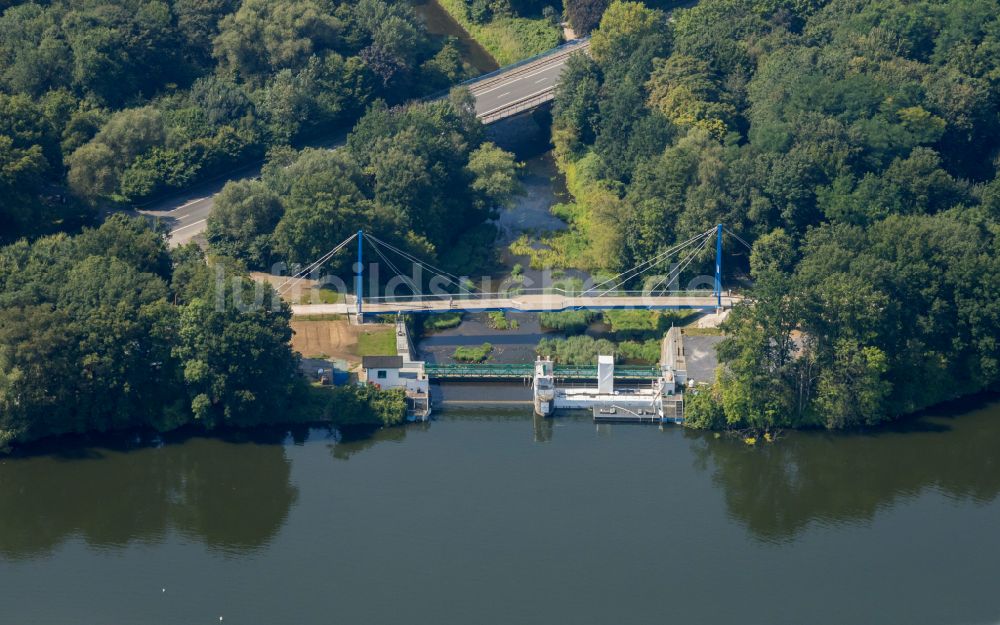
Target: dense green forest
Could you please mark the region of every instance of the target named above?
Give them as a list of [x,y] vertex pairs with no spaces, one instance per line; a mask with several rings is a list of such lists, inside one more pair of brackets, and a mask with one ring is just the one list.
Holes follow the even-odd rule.
[[690,424],[709,427],[855,426],[883,421],[960,395],[995,387],[1000,379],[1000,276],[998,148],[1000,144],[1000,5],[994,0],[925,0],[903,3],[881,0],[707,0],[668,16],[637,2],[613,2],[592,38],[592,55],[572,58],[554,107],[553,140],[576,202],[563,211],[574,219],[572,230],[547,242],[564,263],[596,269],[620,269],[721,222],[754,245],[741,267],[753,278],[752,302],[734,310],[719,354],[723,364],[717,386],[688,403]]
[[[270,288],[255,284],[221,261],[208,263],[200,249],[192,245],[167,253],[163,238],[140,219],[114,216],[97,229],[88,229],[75,237],[59,234],[0,248],[0,445],[70,432],[99,431],[151,426],[164,431],[195,420],[209,427],[225,424],[265,423],[274,411],[285,409],[296,382],[297,361],[290,349],[289,311],[280,305],[272,312]],[[216,288],[216,275],[225,276],[226,290]],[[262,295],[260,309],[253,310],[255,290]]]
[[183,188],[246,161],[262,158],[268,149],[353,123],[376,98],[396,103],[447,87],[468,72],[453,42],[430,39],[408,3],[377,0],[280,0],[206,0],[60,0],[5,5],[0,20],[0,242],[78,227],[93,215],[92,206],[141,201],[170,189]]
[[[440,260],[447,266],[467,269],[490,266],[495,228],[483,225],[518,192],[517,165],[513,155],[483,140],[483,128],[475,116],[468,91],[456,90],[449,99],[390,110],[381,103],[374,105],[350,132],[345,150],[276,150],[259,179],[228,183],[217,200],[206,230],[211,250],[244,261],[252,268],[268,269],[275,262],[308,264],[360,229],[429,260]],[[350,255],[340,255],[326,268],[335,273],[349,268]]]
[[[0,266],[0,447],[58,434],[146,427],[169,430],[192,422],[209,428],[291,420],[397,424],[405,407],[399,394],[350,389],[318,394],[298,375],[297,356],[290,351],[289,312],[269,288],[249,281],[245,268],[267,268],[271,262],[307,263],[360,227],[401,247],[448,264],[489,262],[493,231],[481,225],[517,191],[517,165],[512,155],[485,141],[466,91],[434,103],[390,106],[453,83],[466,71],[454,45],[433,46],[405,4],[363,0],[357,3],[142,4],[20,4],[6,9],[0,34],[0,173]],[[229,183],[218,198],[210,221],[208,254],[192,245],[168,252],[163,234],[143,221],[113,214],[98,228],[80,228],[96,221],[97,211],[191,182],[266,151],[269,156],[260,179]],[[289,146],[303,133],[356,122],[345,148],[296,150]],[[455,243],[464,230],[474,235]]]
[[291,351],[290,311],[268,285],[251,281],[241,265],[223,257],[207,257],[195,244],[167,251],[163,237],[142,220],[118,215],[76,236],[53,235],[0,248],[0,453],[13,444],[61,434],[150,428],[165,432],[191,423],[207,429],[283,422],[329,422],[339,425],[400,423],[406,411],[402,393],[350,387],[330,391],[309,386],[298,370],[298,355]]
[[[298,372],[298,358],[290,349],[289,309],[266,284],[250,282],[245,267],[264,268],[271,260],[308,263],[359,228],[448,265],[490,262],[493,231],[482,224],[518,190],[517,165],[512,155],[483,140],[467,91],[457,91],[447,100],[392,109],[375,103],[350,133],[345,149],[275,149],[259,180],[234,181],[224,187],[209,221],[209,255],[193,244],[167,252],[165,237],[143,219],[112,215],[100,227],[72,236],[62,233],[0,246],[0,447],[58,434],[146,427],[169,430],[192,422],[208,428],[283,421],[395,424],[406,411],[401,394],[349,388],[327,393],[310,388]],[[483,233],[455,244],[462,231]]]

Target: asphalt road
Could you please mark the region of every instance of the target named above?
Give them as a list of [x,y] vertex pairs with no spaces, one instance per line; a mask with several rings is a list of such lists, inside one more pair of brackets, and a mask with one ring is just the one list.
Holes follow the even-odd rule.
[[[479,83],[474,83],[469,87],[476,99],[476,112],[479,117],[484,117],[517,103],[553,90],[570,54],[588,46],[590,42],[585,42],[553,55],[513,68],[501,75],[485,78]],[[140,208],[138,212],[166,225],[169,232],[169,246],[174,247],[193,241],[202,242],[207,219],[212,210],[215,197],[227,182],[259,177],[261,165],[255,164],[226,174],[214,180],[203,183],[181,193]],[[343,136],[328,144],[327,148],[343,145]]]
[[[499,80],[486,80],[481,88],[474,83],[470,89],[476,99],[476,114],[482,118],[519,102],[553,91],[564,68],[572,52],[568,51],[511,70],[506,76]],[[572,48],[573,53],[586,46],[589,42]]]
[[166,225],[169,232],[169,243],[172,248],[200,238],[206,227],[206,221],[214,205],[214,199],[227,182],[255,178],[260,175],[261,165],[255,164],[228,173],[214,180],[204,182],[182,192],[139,208],[138,212]]

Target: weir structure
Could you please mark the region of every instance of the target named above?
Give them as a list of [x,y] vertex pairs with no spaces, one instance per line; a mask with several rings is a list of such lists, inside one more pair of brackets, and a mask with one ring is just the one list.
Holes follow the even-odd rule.
[[549,360],[540,359],[534,364],[533,393],[534,412],[541,417],[550,417],[560,410],[591,410],[595,422],[651,423],[660,424],[683,422],[683,396],[679,391],[676,374],[669,366],[661,366],[655,375],[643,384],[616,387],[614,356],[602,355],[598,358],[596,386],[587,386],[560,384],[557,380],[554,364]]
[[[600,355],[596,366],[559,365],[547,359],[538,359],[534,364],[432,364],[412,359],[412,345],[405,322],[400,317],[396,324],[397,356],[365,357],[360,380],[384,388],[401,388],[406,395],[408,419],[426,421],[431,415],[430,381],[514,381],[531,381],[534,412],[539,416],[550,417],[563,410],[590,410],[595,422],[665,423],[679,423],[683,421],[683,390],[687,381],[681,333],[674,327],[665,335],[660,364],[653,366],[616,366],[612,355]],[[582,382],[586,380],[597,381],[594,387]]]

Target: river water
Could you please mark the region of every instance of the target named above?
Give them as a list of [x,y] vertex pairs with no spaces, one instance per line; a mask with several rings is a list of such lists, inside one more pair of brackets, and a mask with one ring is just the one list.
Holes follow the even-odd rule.
[[493,57],[453,18],[446,11],[436,0],[416,1],[413,6],[415,12],[424,22],[428,31],[432,36],[456,38],[464,60],[475,70],[480,73],[484,73],[496,70],[499,66]]
[[433,423],[386,430],[350,442],[322,429],[223,437],[69,444],[0,462],[0,622],[20,625],[157,624],[237,623],[276,624],[349,623],[480,624],[737,623],[884,624],[997,623],[1000,619],[1000,403],[986,403],[912,421],[902,428],[863,434],[792,433],[764,448],[675,427],[595,426],[586,418],[531,419],[530,411],[445,413]]

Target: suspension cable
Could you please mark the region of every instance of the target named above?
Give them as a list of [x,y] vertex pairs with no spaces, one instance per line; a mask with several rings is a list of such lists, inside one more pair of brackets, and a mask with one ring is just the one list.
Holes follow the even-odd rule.
[[644,272],[670,255],[676,253],[704,237],[708,237],[715,229],[712,229],[695,236],[682,243],[675,245],[654,257],[616,275],[588,289],[583,293],[589,293],[601,288],[622,276],[626,277],[610,288],[603,291],[600,296],[616,289],[638,275]]
[[372,247],[378,256],[388,265],[391,270],[395,272],[396,276],[400,277],[407,286],[413,291],[414,295],[422,295],[422,291],[410,277],[403,274],[383,253],[380,249],[376,241],[372,240]]
[[752,250],[752,245],[750,244],[732,230],[726,226],[724,226],[724,230],[734,237],[741,243],[749,249]]
[[673,279],[678,278],[687,267],[707,245],[711,237],[706,237],[697,248],[693,249],[681,262],[653,287],[650,291],[652,293],[665,282],[668,288]]
[[[301,280],[307,275],[324,263],[328,261],[332,256],[341,250],[358,235],[354,233],[331,250],[309,265],[295,274],[291,276],[284,282],[279,285],[276,290],[280,295],[294,286],[294,284]],[[286,285],[289,285],[286,290]]]
[[461,281],[458,277],[428,263],[421,261],[414,256],[387,243],[371,235],[370,238],[376,241],[388,249],[395,252],[411,262],[432,270],[446,277],[450,278],[452,282],[460,285]]
[[388,249],[395,252],[404,258],[416,264],[428,269],[432,270],[442,276],[450,279],[449,281],[472,296],[473,292],[462,284],[461,279],[454,275],[428,263],[423,262],[411,255],[369,234],[368,238],[376,241]]
[[601,282],[586,290],[585,294],[598,289],[627,274],[633,274],[628,276],[617,285],[623,284],[649,268],[663,260],[668,256],[682,249],[703,237],[708,236],[714,229],[695,236],[682,243],[677,244],[660,253],[652,258]]

